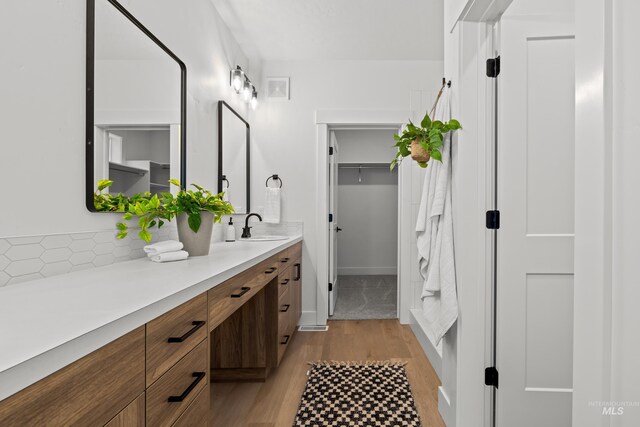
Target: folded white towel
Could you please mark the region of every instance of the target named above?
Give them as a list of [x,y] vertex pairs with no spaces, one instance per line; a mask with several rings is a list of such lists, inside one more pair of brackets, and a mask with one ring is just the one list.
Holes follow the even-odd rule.
[[161,263],[166,262],[179,261],[187,259],[189,255],[187,251],[179,250],[181,251],[166,252],[158,254],[153,255],[149,255],[149,259],[154,262]]
[[157,243],[145,246],[144,249],[145,253],[149,256],[156,255],[168,252],[172,252],[179,251],[183,249],[183,245],[181,242],[173,240],[166,240],[168,241],[157,242]]
[[264,209],[263,222],[268,223],[272,223],[276,224],[280,223],[281,205],[281,189],[277,188],[267,187],[265,194],[265,200]]

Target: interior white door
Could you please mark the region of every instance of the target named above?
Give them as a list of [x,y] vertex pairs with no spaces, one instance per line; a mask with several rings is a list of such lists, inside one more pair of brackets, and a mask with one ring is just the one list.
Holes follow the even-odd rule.
[[331,130],[329,142],[332,152],[329,158],[329,213],[330,217],[329,228],[329,278],[330,282],[329,293],[329,316],[333,316],[338,295],[338,272],[337,261],[338,259],[337,234],[339,230],[338,223],[338,154],[338,143],[334,132]]
[[498,232],[497,317],[497,346],[496,363],[499,374],[499,387],[497,391],[496,425],[500,427],[570,427],[572,407],[574,193],[574,48],[573,1],[521,0],[514,3],[501,19],[500,37],[501,71],[499,78],[498,206],[501,213],[501,224]]

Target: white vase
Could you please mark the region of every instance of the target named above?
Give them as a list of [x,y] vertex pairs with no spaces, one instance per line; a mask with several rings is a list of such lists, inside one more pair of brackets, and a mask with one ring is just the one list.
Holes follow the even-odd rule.
[[189,253],[189,256],[201,256],[208,255],[210,249],[212,232],[214,221],[214,214],[207,211],[202,211],[201,214],[202,221],[199,229],[197,233],[190,228],[188,222],[188,215],[185,213],[180,213],[177,217],[177,226],[179,239],[183,244],[184,248],[183,249]]

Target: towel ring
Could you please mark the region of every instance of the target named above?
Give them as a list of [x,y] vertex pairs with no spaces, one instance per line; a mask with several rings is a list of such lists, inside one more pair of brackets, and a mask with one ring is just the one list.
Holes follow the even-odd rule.
[[267,188],[268,186],[269,188],[269,180],[271,179],[279,181],[279,188],[282,188],[283,183],[281,179],[279,178],[278,174],[274,174],[274,175],[268,177],[265,184]]
[[230,185],[230,183],[228,179],[227,180],[226,175],[222,175],[221,182],[226,182],[227,184],[226,190],[227,189],[229,189]]

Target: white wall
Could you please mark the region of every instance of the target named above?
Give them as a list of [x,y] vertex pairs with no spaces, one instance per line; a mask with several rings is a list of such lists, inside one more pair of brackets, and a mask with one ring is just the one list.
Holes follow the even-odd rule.
[[387,167],[373,169],[363,169],[360,174],[361,182],[359,182],[359,169],[339,169],[337,224],[342,230],[338,235],[338,275],[397,275],[398,215],[398,177],[396,172],[390,173]]
[[[57,2],[42,0],[35,2],[5,1],[0,19],[3,53],[0,57],[1,80],[0,126],[3,130],[2,153],[0,157],[0,178],[3,183],[3,200],[13,200],[11,209],[3,209],[0,219],[0,237],[112,229],[115,219],[113,215],[89,213],[84,206],[85,147],[84,134],[85,112],[85,0],[72,0]],[[224,99],[245,115],[246,108],[228,86],[229,69],[238,64],[248,69],[254,79],[260,68],[252,67],[209,0],[192,0],[188,2],[177,2],[170,0],[129,0],[121,2],[186,63],[188,74],[187,106],[188,110],[188,180],[213,188],[216,184],[217,138],[217,100]],[[38,196],[26,198],[25,194]]]
[[316,211],[317,161],[315,112],[320,109],[370,109],[397,110],[410,108],[410,92],[417,89],[437,90],[442,79],[442,61],[265,61],[263,65],[263,76],[291,76],[291,101],[263,101],[255,114],[252,131],[255,136],[252,157],[252,184],[254,188],[252,206],[257,208],[263,204],[264,197],[260,190],[269,174],[278,173],[283,180],[283,221],[299,220],[305,222],[303,262],[308,273],[303,279],[303,322],[315,323],[316,301],[316,232],[315,227],[317,215],[327,215]]
[[394,137],[398,130],[380,129],[359,129],[357,130],[336,130],[335,133],[339,146],[339,162],[344,163],[385,163],[389,164],[396,154],[397,150],[394,146],[395,142]]
[[[632,0],[584,0],[576,3],[576,206],[575,276],[574,313],[573,425],[577,427],[628,427],[640,425],[640,372],[636,366],[640,356],[640,336],[637,332],[640,316],[638,305],[640,298],[639,276],[640,228],[637,218],[640,202],[638,187],[640,172],[636,162],[640,155],[639,83],[637,78],[640,68],[637,52],[637,41],[640,36],[637,19],[640,13],[640,4]],[[603,415],[602,410],[607,407],[624,411],[619,415]],[[637,406],[625,406],[626,401]]]

